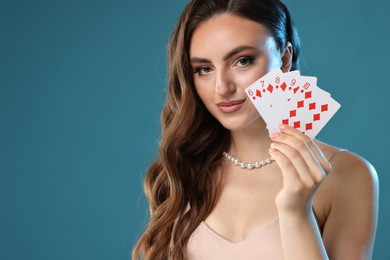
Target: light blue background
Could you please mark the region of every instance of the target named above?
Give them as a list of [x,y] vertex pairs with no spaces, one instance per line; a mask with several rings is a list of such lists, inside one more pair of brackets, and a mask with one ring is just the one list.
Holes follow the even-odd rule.
[[[0,259],[51,259],[129,259],[131,249],[145,222],[147,206],[142,193],[142,176],[154,157],[159,133],[159,113],[165,98],[164,88],[166,77],[165,53],[167,39],[186,1],[70,0],[52,1],[0,0]],[[320,87],[328,91],[342,104],[342,108],[320,134],[319,139],[355,152],[367,158],[377,169],[381,184],[380,212],[374,259],[390,259],[388,241],[390,209],[389,174],[390,121],[389,88],[389,3],[384,0],[305,1],[287,0],[288,4],[300,32],[306,64],[303,74],[317,76]]]

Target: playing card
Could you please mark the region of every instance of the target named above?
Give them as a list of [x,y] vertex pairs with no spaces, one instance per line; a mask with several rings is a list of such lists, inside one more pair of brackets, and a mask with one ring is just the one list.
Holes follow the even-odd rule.
[[278,126],[280,123],[280,115],[282,115],[285,104],[290,101],[293,96],[304,91],[303,86],[307,87],[308,86],[316,85],[316,77],[306,77],[300,76],[299,71],[291,71],[293,72],[288,72],[281,75],[281,82],[280,87],[276,86],[277,89],[274,94],[271,103],[272,110],[267,111],[264,113],[272,113],[273,115],[271,121],[268,122],[268,129],[271,131],[276,131]]
[[278,131],[278,127],[281,123],[281,119],[284,119],[284,112],[290,108],[289,107],[291,100],[295,100],[303,98],[308,91],[314,91],[319,88],[316,85],[317,81],[317,77],[301,76],[291,78],[287,75],[286,81],[291,83],[282,96],[277,98],[278,105],[273,105],[278,108],[275,112],[272,120],[268,124],[267,128],[272,132]]
[[299,71],[295,71],[284,73],[277,67],[259,79],[245,90],[247,94],[266,123],[269,132],[277,132],[279,124],[286,124],[295,127],[312,138],[314,138],[336,112],[340,108],[340,104],[335,101],[328,92],[321,89],[317,86],[317,77],[300,76]]
[[[295,93],[299,88],[299,84],[300,74],[298,70],[294,70],[296,71],[287,72],[280,76],[281,78],[282,84],[281,82],[280,87],[276,87],[277,91],[275,92],[274,101],[275,102],[284,102],[284,101],[289,99],[293,93]],[[272,106],[276,109],[277,107]]]
[[245,90],[247,94],[250,98],[263,118],[266,122],[270,122],[273,118],[274,114],[271,112],[272,110],[276,95],[275,96],[275,92],[285,87],[284,86],[280,87],[278,86],[282,84],[282,79],[283,73],[280,68],[276,68],[265,75],[248,87]]
[[340,104],[333,99],[330,94],[317,87],[305,92],[303,95],[297,95],[291,98],[284,108],[284,113],[282,111],[280,124],[289,125],[299,130],[313,139],[326,124],[330,120],[340,107]]
[[303,76],[299,75],[298,77],[290,78],[287,79],[290,83],[289,87],[285,93],[284,99],[280,101],[284,103],[286,99],[288,103],[289,102],[291,98],[295,97],[297,95],[303,94],[308,91],[314,88],[317,88],[317,78],[315,77],[307,76]]

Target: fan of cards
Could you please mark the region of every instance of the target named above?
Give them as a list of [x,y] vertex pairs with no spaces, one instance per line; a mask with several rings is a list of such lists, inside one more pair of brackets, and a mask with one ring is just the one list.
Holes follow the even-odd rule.
[[317,77],[301,76],[299,71],[294,71],[283,73],[280,68],[276,68],[245,89],[245,91],[266,123],[269,132],[277,132],[280,124],[288,125],[293,127],[312,138],[314,138],[337,111],[341,105],[335,101],[328,92],[321,89],[317,86]]

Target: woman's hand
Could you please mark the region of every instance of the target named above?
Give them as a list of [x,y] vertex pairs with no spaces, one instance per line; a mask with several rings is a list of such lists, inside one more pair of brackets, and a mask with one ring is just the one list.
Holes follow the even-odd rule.
[[284,125],[280,125],[280,133],[274,133],[270,135],[273,142],[270,149],[270,154],[275,160],[282,172],[283,176],[283,187],[276,197],[276,204],[280,213],[286,214],[300,218],[308,218],[312,213],[312,203],[315,192],[326,176],[330,172],[331,168],[330,164],[313,140],[292,127]]
[[[283,178],[283,186],[277,195],[275,200],[278,211],[280,232],[284,259],[300,259],[304,260],[325,259],[371,259],[374,238],[377,219],[378,189],[378,183],[376,171],[368,162],[353,154],[347,153],[333,161],[337,174],[328,174],[331,170],[331,165],[313,140],[292,127],[282,125],[279,132],[270,135],[273,142],[270,149],[270,154],[275,160],[282,172]],[[328,180],[321,195],[326,196],[332,209],[325,217],[325,222],[321,223],[323,228],[320,232],[313,210],[313,196],[327,175]],[[351,236],[357,238],[351,240]]]

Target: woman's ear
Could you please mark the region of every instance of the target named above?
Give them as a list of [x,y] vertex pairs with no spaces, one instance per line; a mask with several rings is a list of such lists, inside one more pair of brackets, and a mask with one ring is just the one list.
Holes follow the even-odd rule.
[[292,44],[289,42],[287,42],[282,54],[282,56],[281,63],[282,61],[281,70],[284,72],[289,72],[292,66],[292,61],[293,53]]

